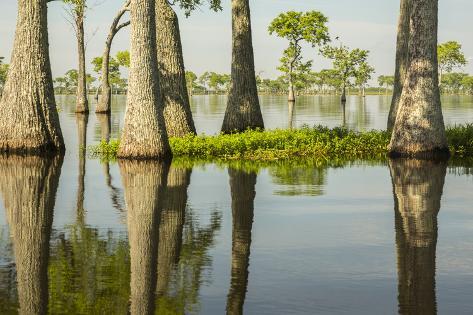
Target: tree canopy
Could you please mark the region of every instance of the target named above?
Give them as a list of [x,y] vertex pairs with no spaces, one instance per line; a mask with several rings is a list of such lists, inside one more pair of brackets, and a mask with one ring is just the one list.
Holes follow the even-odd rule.
[[438,45],[438,57],[439,69],[441,73],[450,73],[453,69],[462,67],[468,64],[467,60],[462,50],[462,45],[455,41],[448,41],[448,42]]

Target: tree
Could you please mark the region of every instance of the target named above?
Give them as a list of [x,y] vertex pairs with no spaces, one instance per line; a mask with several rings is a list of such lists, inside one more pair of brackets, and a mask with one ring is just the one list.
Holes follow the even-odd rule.
[[449,156],[449,150],[447,142],[443,117],[441,109],[438,79],[437,41],[438,23],[438,0],[420,0],[412,2],[409,38],[409,64],[407,78],[404,85],[389,147],[390,155],[429,158],[443,158]]
[[186,82],[185,71],[178,17],[167,0],[156,0],[156,25],[157,53],[161,92],[164,98],[164,117],[167,131],[170,137],[182,137],[188,134],[196,134],[196,130],[192,116]]
[[[0,96],[1,96],[4,85],[6,81],[8,72],[9,66],[8,64],[3,64],[1,58],[0,60]],[[2,57],[1,57],[2,59],[4,58]]]
[[385,87],[385,94],[387,95],[389,87],[391,87],[395,85],[395,76],[392,76],[382,75],[378,77],[378,83],[380,87],[386,86]]
[[465,92],[471,94],[473,94],[473,76],[466,76],[468,77],[464,77],[462,81],[462,87]]
[[46,0],[18,0],[18,18],[14,44],[10,67],[0,103],[0,152],[19,153],[31,153],[35,154],[53,152],[64,151],[64,143],[55,102],[48,47],[47,16],[47,7]]
[[87,0],[63,0],[66,4],[68,8],[67,11],[73,21],[71,23],[74,28],[76,36],[78,51],[78,81],[76,94],[77,96],[76,112],[89,112],[88,104],[86,82],[85,53],[84,26],[85,14],[87,7]]
[[130,7],[131,17],[131,61],[129,77],[129,86],[124,127],[118,152],[118,158],[137,159],[170,159],[172,155],[168,140],[163,114],[163,102],[159,87],[156,42],[155,5],[154,0],[133,0]]
[[442,90],[446,90],[451,93],[459,93],[463,86],[464,79],[468,77],[468,74],[464,73],[449,73],[442,76],[442,80],[441,84]]
[[[110,94],[112,94],[113,89],[114,85],[120,84],[122,80],[120,70],[120,63],[114,58],[109,58],[109,65],[107,70],[107,83],[110,89]],[[102,77],[103,69],[103,57],[95,57],[91,62],[94,67],[94,70],[98,75]],[[98,113],[107,113],[107,111],[104,112],[95,110]],[[97,90],[96,98],[98,97],[99,87]],[[102,80],[102,90],[103,88],[103,78]],[[102,106],[106,103],[101,103]]]
[[193,91],[196,85],[197,77],[197,76],[194,72],[190,71],[186,71],[185,73],[187,90],[190,95],[193,95]]
[[265,128],[259,102],[256,83],[252,37],[250,10],[249,0],[232,0],[232,55],[231,78],[231,85],[224,119],[221,130],[225,133],[240,132],[249,129]]
[[289,91],[288,100],[291,102],[295,101],[294,86],[295,76],[305,74],[309,72],[312,65],[312,61],[302,62],[302,50],[301,43],[305,42],[310,44],[314,47],[324,45],[330,41],[327,24],[328,20],[322,13],[316,11],[300,12],[289,11],[281,14],[272,21],[268,29],[271,36],[274,32],[278,36],[289,40],[289,47],[285,50],[281,59],[281,65],[278,69],[286,75],[289,85]]
[[128,50],[124,50],[126,51],[119,51],[116,53],[116,57],[115,57],[117,62],[121,67],[130,68],[130,54]]
[[[129,9],[131,0],[126,0],[123,6],[118,12],[115,17],[110,27],[109,33],[107,37],[105,45],[104,52],[101,59],[102,63],[101,68],[101,84],[102,96],[99,101],[96,108],[96,113],[108,113],[110,112],[112,88],[111,89],[110,82],[109,74],[110,68],[110,52],[112,43],[115,36],[122,28],[127,27],[130,23],[129,21],[119,24],[122,17]],[[98,89],[96,99],[98,100]],[[129,64],[129,54],[128,56],[128,66]]]
[[443,74],[452,72],[454,68],[459,68],[466,65],[468,63],[464,54],[462,51],[462,45],[455,41],[448,41],[448,42],[438,45],[438,57],[439,77],[439,81],[441,85],[442,79]]
[[368,81],[370,80],[372,75],[375,71],[375,69],[366,62],[362,62],[356,70],[355,73],[355,85],[359,87],[359,91],[360,95],[365,96],[365,87]]
[[323,49],[323,53],[326,58],[332,59],[333,65],[334,70],[337,71],[338,77],[340,78],[342,85],[342,94],[341,99],[342,103],[346,103],[346,89],[350,84],[350,79],[356,76],[358,68],[367,61],[369,51],[360,49],[355,49],[351,50],[346,46],[340,45],[340,47],[333,47],[327,46]]
[[405,81],[407,77],[407,71],[409,64],[408,43],[409,37],[409,33],[411,4],[412,0],[400,0],[400,13],[398,23],[398,29],[397,38],[395,70],[393,94],[387,124],[387,130],[391,131],[394,125],[398,108],[401,95]]

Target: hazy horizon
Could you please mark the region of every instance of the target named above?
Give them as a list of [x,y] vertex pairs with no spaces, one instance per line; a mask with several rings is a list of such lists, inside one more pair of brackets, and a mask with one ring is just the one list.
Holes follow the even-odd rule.
[[[275,78],[280,75],[277,68],[281,54],[287,45],[287,41],[268,34],[267,28],[271,20],[280,13],[291,10],[298,11],[319,10],[329,18],[329,29],[333,39],[338,35],[343,42],[351,48],[358,48],[370,50],[369,62],[377,69],[372,81],[374,84],[378,75],[389,75],[394,73],[394,63],[397,20],[399,12],[399,1],[365,0],[361,1],[343,0],[335,1],[331,0],[254,0],[251,1],[253,38],[256,72],[264,77]],[[197,10],[187,19],[178,8],[186,68],[200,75],[205,71],[212,71],[229,74],[231,61],[231,14],[228,0],[223,4],[223,11],[215,13],[204,6]],[[64,5],[59,1],[48,3],[50,54],[53,77],[61,76],[68,70],[77,68],[76,40],[73,29],[65,17]],[[470,18],[469,13],[473,11],[473,0],[452,0],[439,2],[439,42],[455,40],[460,42],[470,63],[473,56],[473,42],[468,40],[471,35],[468,27]],[[90,62],[94,57],[102,55],[104,43],[112,20],[124,1],[114,0],[93,0],[85,22],[86,35],[88,42],[86,55],[88,72],[95,76]],[[17,0],[3,0],[0,16],[0,56],[4,56],[7,63],[10,59],[16,22]],[[304,51],[305,60],[314,59],[314,71],[331,67],[330,62],[320,57],[314,48],[306,47]],[[112,54],[129,48],[129,28],[123,30],[116,36],[112,50]],[[473,65],[469,64],[462,70],[473,74]]]

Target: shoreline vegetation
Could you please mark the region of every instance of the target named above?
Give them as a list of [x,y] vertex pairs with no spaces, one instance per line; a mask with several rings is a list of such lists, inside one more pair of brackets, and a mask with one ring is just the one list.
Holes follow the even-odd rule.
[[[276,161],[301,160],[313,160],[317,161],[338,160],[348,161],[359,160],[372,160],[385,159],[389,151],[390,133],[386,131],[376,130],[360,132],[352,131],[342,127],[331,128],[320,126],[311,127],[305,126],[299,129],[278,129],[262,131],[258,130],[249,130],[241,133],[210,135],[189,135],[182,138],[170,138],[171,149],[175,159],[184,160],[194,160],[204,162],[259,161],[265,163]],[[446,131],[452,158],[473,158],[473,123],[448,127]],[[99,144],[86,148],[91,158],[97,158],[108,161],[116,159],[119,144],[119,140],[112,140],[108,142],[103,141]]]

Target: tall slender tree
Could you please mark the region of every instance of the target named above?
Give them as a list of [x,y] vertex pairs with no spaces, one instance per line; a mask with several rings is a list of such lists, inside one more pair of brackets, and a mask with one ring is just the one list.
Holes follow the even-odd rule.
[[74,28],[77,42],[78,54],[78,81],[76,95],[76,112],[83,113],[89,111],[87,93],[86,75],[85,50],[86,50],[84,28],[85,15],[87,7],[87,0],[64,0],[64,1],[68,7],[67,11],[72,19],[71,23]]
[[163,100],[159,88],[158,68],[157,63],[155,9],[155,0],[131,0],[131,61],[129,77],[129,85],[124,128],[121,138],[118,154],[118,158],[141,159],[170,159],[172,155],[165,126],[163,114]]
[[449,153],[440,101],[440,93],[438,83],[437,37],[438,27],[438,0],[419,0],[411,2],[409,44],[408,42],[409,62],[408,72],[403,88],[389,148],[391,156],[407,156],[431,158],[436,157],[447,157]]
[[231,85],[225,116],[222,127],[222,133],[240,132],[249,129],[264,128],[264,124],[259,102],[257,91],[253,48],[249,0],[232,0],[232,43],[233,41],[232,56]]
[[387,128],[389,131],[393,129],[404,83],[407,77],[407,71],[409,63],[409,51],[408,46],[409,42],[410,18],[411,0],[400,0],[400,13],[398,23],[396,55],[396,61],[394,85],[393,95],[389,112]]
[[179,23],[177,15],[167,0],[156,0],[156,25],[157,47],[157,55],[160,79],[160,86],[164,99],[164,116],[167,132],[170,137],[181,137],[190,134],[197,134],[192,115],[186,83],[185,71],[181,40],[179,27]]
[[119,23],[124,14],[128,11],[130,6],[131,0],[126,0],[123,6],[117,13],[110,27],[109,33],[105,45],[104,52],[102,58],[101,83],[101,96],[96,107],[96,113],[109,113],[111,110],[111,89],[109,79],[109,74],[110,52],[113,40],[115,36],[122,28],[127,27],[130,23],[130,21]]
[[64,151],[64,143],[55,102],[48,47],[47,12],[47,0],[18,0],[18,8],[17,25],[11,63],[7,80],[5,84],[0,105],[0,152],[34,153],[35,154],[54,151]]

